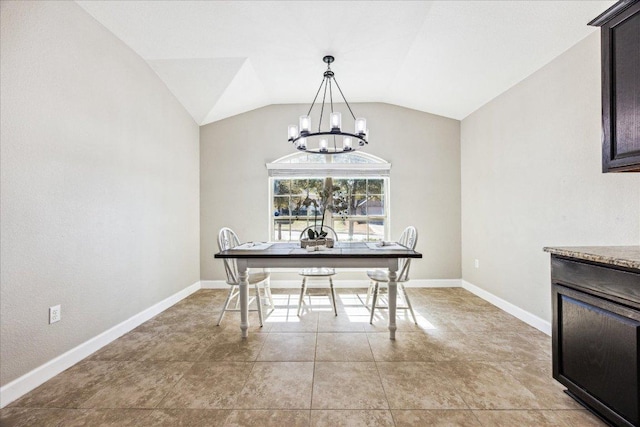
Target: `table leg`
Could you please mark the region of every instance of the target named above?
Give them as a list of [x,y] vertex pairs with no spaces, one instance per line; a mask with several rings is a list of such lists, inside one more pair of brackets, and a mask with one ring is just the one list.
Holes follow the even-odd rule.
[[248,274],[246,261],[239,259],[237,261],[237,265],[239,277],[239,293],[240,305],[241,321],[240,325],[242,338],[247,338],[248,336],[249,321],[248,316]]
[[395,335],[397,327],[396,324],[397,291],[397,259],[395,263],[390,263],[389,268],[388,298],[389,329],[390,335],[390,340],[395,340]]

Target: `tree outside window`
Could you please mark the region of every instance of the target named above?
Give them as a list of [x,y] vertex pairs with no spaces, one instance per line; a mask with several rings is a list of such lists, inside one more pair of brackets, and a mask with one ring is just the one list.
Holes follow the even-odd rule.
[[[268,164],[270,193],[269,218],[272,241],[299,241],[300,233],[308,226],[319,223],[324,212],[324,224],[332,227],[337,233],[340,241],[380,241],[388,237],[389,216],[388,193],[390,182],[389,174],[391,165],[382,159],[364,152],[356,152],[337,156],[328,156],[320,154],[294,153]],[[330,187],[331,203],[327,202],[329,196],[325,191]],[[331,209],[323,209],[326,204],[331,205]]]
[[[324,224],[329,225],[337,231],[340,241],[379,241],[384,239],[386,218],[385,202],[385,178],[313,178],[300,179],[278,178],[273,180],[272,214],[274,223],[273,241],[295,241],[299,239],[300,233],[304,228],[315,223],[319,224],[324,212]],[[331,188],[331,209],[324,209],[323,192],[324,188]],[[325,193],[324,200],[328,199]]]

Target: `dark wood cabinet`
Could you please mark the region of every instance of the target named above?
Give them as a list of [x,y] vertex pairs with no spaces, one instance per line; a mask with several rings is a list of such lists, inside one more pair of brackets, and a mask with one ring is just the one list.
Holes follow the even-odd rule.
[[601,27],[602,88],[603,172],[622,172],[631,171],[640,172],[640,0],[622,0],[588,24]]
[[570,395],[614,425],[623,426],[640,426],[640,271],[561,257],[553,255],[551,269],[552,281],[553,327],[552,341],[553,349],[553,377],[565,386]]

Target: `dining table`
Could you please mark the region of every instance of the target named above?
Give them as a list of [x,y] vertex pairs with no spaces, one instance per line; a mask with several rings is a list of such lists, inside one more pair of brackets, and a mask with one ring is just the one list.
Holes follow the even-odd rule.
[[392,242],[335,242],[334,247],[301,248],[300,242],[247,242],[230,249],[216,253],[214,257],[220,259],[228,258],[236,260],[239,278],[239,292],[241,320],[240,324],[241,336],[247,338],[249,325],[248,268],[284,268],[297,269],[310,267],[345,268],[370,268],[387,269],[389,274],[388,291],[388,306],[389,314],[388,327],[391,340],[395,340],[396,333],[397,277],[399,260],[406,258],[422,258],[422,254],[399,244]]

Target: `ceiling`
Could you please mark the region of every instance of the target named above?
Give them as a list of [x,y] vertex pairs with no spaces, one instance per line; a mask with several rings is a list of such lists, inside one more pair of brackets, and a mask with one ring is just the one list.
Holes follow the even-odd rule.
[[198,124],[202,125],[270,104],[299,103],[310,104],[326,67],[321,58],[329,53],[337,59],[332,66],[337,80],[349,102],[385,102],[460,120],[532,73],[597,29],[585,24],[616,2],[608,1],[76,1],[79,5],[148,62]]

